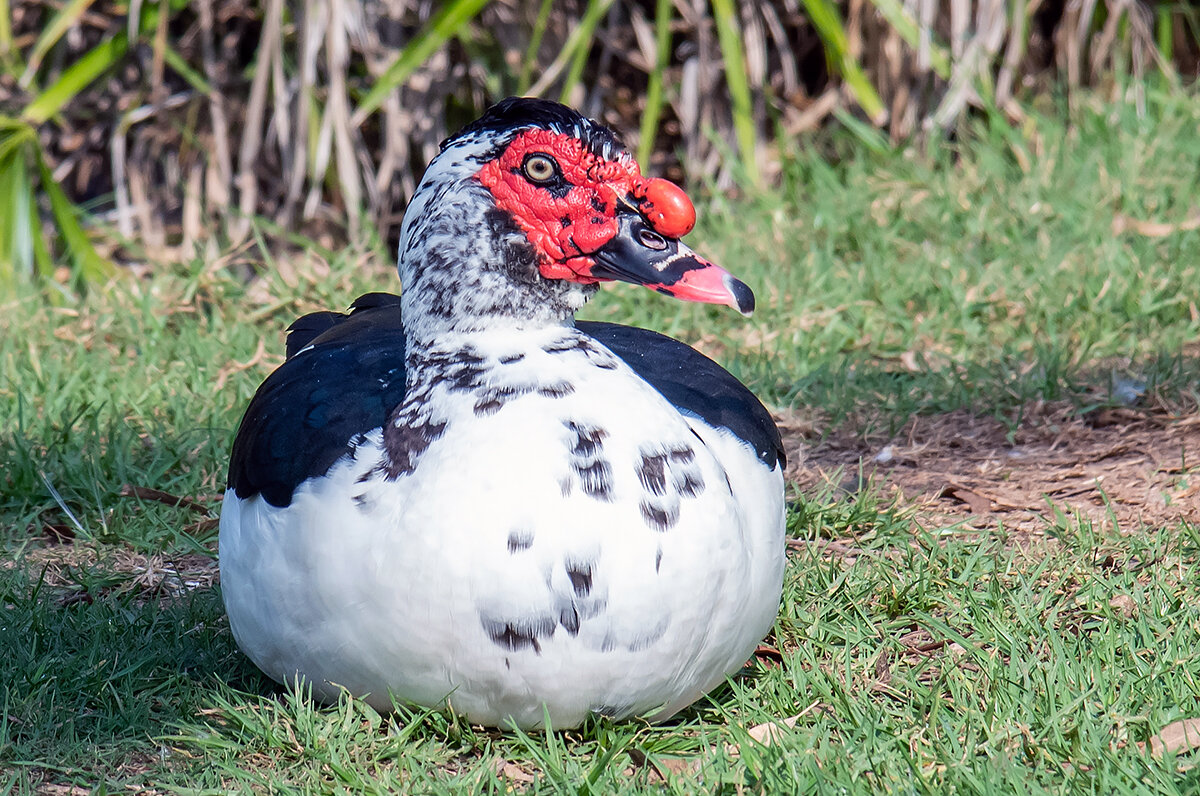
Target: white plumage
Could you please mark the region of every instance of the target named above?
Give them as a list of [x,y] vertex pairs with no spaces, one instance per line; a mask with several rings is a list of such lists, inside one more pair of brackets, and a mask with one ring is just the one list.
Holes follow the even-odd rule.
[[[783,461],[769,461],[749,442],[673,403],[616,354],[569,323],[563,323],[499,323],[493,329],[443,330],[403,342],[407,371],[404,401],[345,440],[345,450],[327,469],[297,480],[288,500],[270,501],[238,474],[272,466],[272,449],[300,457],[316,455],[303,441],[268,437],[253,406],[239,436],[219,529],[222,586],[233,633],[246,654],[268,675],[283,682],[300,675],[324,698],[335,698],[340,686],[385,710],[394,698],[424,705],[448,704],[475,723],[574,726],[590,713],[665,719],[741,668],[775,620],[784,566]],[[327,428],[338,401],[285,394],[270,401],[299,403],[304,423]],[[288,361],[295,370],[324,350],[319,339]],[[372,332],[360,345],[380,347],[390,332]],[[273,445],[257,466],[251,448]],[[580,291],[571,288],[563,300],[573,310]],[[372,378],[350,370],[345,379]],[[338,385],[321,383],[322,397]]]

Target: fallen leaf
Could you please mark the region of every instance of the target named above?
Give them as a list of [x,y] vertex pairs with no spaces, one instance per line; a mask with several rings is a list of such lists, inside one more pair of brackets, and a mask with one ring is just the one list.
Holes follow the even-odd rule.
[[760,644],[754,651],[753,656],[769,668],[772,667],[781,666],[783,662],[783,656],[780,650],[768,645]]
[[219,370],[213,388],[213,392],[221,392],[228,378],[237,373],[265,363],[273,369],[283,362],[283,357],[266,355],[264,340],[260,338],[254,355],[244,363],[233,359]]
[[52,544],[68,542],[75,539],[76,533],[74,527],[63,523],[44,523],[43,528],[44,534]]
[[499,768],[499,774],[510,781],[520,783],[531,783],[535,781],[536,777],[532,774],[526,771],[516,764],[505,760]]
[[757,725],[748,730],[748,735],[754,740],[764,745],[771,745],[784,736],[784,729],[793,729],[801,713],[778,722],[769,722]]
[[215,518],[209,518],[186,526],[181,530],[184,534],[192,536],[213,530],[219,527],[220,520]]
[[[799,713],[795,715],[776,722],[768,722],[757,725],[747,730],[748,736],[754,741],[765,746],[769,746],[781,740],[786,734],[786,730],[794,728],[796,721],[819,704],[819,701],[811,704]],[[732,756],[736,757],[740,755],[740,745],[728,742],[725,747],[726,752]]]
[[653,760],[654,764],[659,770],[661,775],[664,770],[675,775],[681,775],[695,773],[701,769],[701,761],[697,758],[684,758],[670,757],[664,758],[660,757]]
[[1115,235],[1120,235],[1129,229],[1145,237],[1156,238],[1169,236],[1179,232],[1188,231],[1200,228],[1200,215],[1194,214],[1177,224],[1139,220],[1123,214],[1116,214],[1112,220],[1112,230]]
[[906,649],[904,654],[929,654],[940,650],[950,642],[944,639],[940,640],[935,640],[922,643],[915,643],[922,640],[925,636],[920,633],[915,633],[913,641],[902,640],[905,645]]
[[48,796],[87,796],[92,792],[91,790],[80,786],[49,783],[43,783],[38,786],[38,793]]
[[1200,718],[1190,718],[1178,720],[1167,725],[1156,735],[1151,737],[1148,742],[1151,753],[1154,757],[1160,757],[1169,752],[1175,753],[1186,752],[1200,748]]
[[972,513],[977,514],[985,514],[991,510],[992,500],[989,498],[961,485],[948,484],[943,493],[954,498],[969,506]]
[[889,652],[886,648],[882,648],[875,662],[874,670],[876,682],[881,685],[886,685],[890,683],[891,679],[891,664]]
[[693,774],[699,772],[702,766],[700,758],[687,758],[650,756],[640,749],[627,750],[632,763],[639,768],[648,768],[652,774],[651,779],[666,783],[671,778],[667,775],[676,775]]
[[1137,605],[1133,598],[1127,594],[1117,594],[1110,598],[1109,605],[1116,613],[1126,618],[1131,618],[1135,616],[1137,612]]

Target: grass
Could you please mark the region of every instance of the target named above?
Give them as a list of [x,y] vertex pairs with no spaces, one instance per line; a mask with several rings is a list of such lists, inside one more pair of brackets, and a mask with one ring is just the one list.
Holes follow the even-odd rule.
[[[579,730],[545,735],[486,731],[441,712],[406,710],[384,717],[352,699],[326,709],[264,680],[233,646],[216,588],[151,588],[131,559],[203,560],[216,545],[204,513],[121,494],[125,483],[190,496],[215,512],[232,432],[252,391],[279,359],[281,329],[301,310],[345,306],[358,292],[392,285],[387,255],[372,246],[323,261],[281,257],[249,285],[225,261],[176,269],[59,307],[26,293],[4,308],[0,350],[0,539],[13,562],[0,570],[0,788],[27,794],[46,782],[109,790],[153,787],[174,792],[639,792],[1184,793],[1200,791],[1193,753],[1155,758],[1140,747],[1167,724],[1200,712],[1200,527],[1114,527],[1052,510],[1040,535],[933,525],[884,502],[872,491],[797,495],[789,519],[794,548],[774,638],[781,660],[761,660],[664,727],[596,720]],[[1198,102],[1152,96],[1149,118],[1122,107],[1085,108],[1071,127],[1037,116],[1022,133],[980,127],[929,151],[863,152],[836,138],[787,155],[782,191],[708,203],[696,245],[756,287],[761,310],[753,321],[616,285],[586,313],[661,329],[702,345],[771,401],[851,427],[900,424],[909,413],[965,408],[1017,421],[1030,401],[1070,399],[1082,409],[1122,399],[1112,386],[1132,378],[1148,384],[1139,406],[1194,412],[1200,390],[1195,344],[1200,338],[1200,231],[1187,229],[1200,170]],[[747,739],[750,727],[798,715],[768,746]],[[1166,234],[1148,226],[1114,235],[1113,218],[1177,225]]]
[[[1200,340],[1200,233],[1183,222],[1195,218],[1195,186],[1200,180],[1200,141],[1194,136],[1200,105],[1162,97],[1154,118],[1139,119],[1130,108],[1091,107],[1069,130],[1055,117],[1036,117],[1023,135],[1004,129],[972,129],[959,145],[878,155],[854,150],[831,166],[816,147],[796,151],[785,166],[783,192],[736,203],[719,202],[701,217],[706,252],[757,287],[760,311],[749,324],[709,308],[686,305],[659,308],[626,289],[596,310],[605,316],[658,323],[679,336],[716,335],[714,350],[761,393],[780,403],[820,407],[838,414],[879,408],[894,417],[963,407],[1003,414],[1037,399],[1107,400],[1107,368],[1195,395],[1196,361],[1179,361],[1174,355]],[[1113,231],[1114,219],[1164,222],[1179,229],[1159,237]]]

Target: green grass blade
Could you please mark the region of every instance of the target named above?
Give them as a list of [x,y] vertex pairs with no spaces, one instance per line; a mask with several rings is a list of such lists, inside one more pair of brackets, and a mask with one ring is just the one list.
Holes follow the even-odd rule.
[[26,68],[19,81],[22,88],[29,88],[43,59],[48,52],[69,29],[76,24],[94,0],[70,0],[47,24],[28,55]]
[[862,121],[843,108],[835,108],[834,115],[843,126],[864,146],[873,153],[880,154],[890,152],[893,148],[884,134],[873,126]]
[[594,43],[594,32],[600,21],[612,5],[614,0],[589,0],[581,20],[569,38],[567,51],[572,53],[570,66],[560,94],[560,102],[569,103],[574,87],[579,83],[589,53]]
[[44,279],[49,280],[53,278],[54,272],[54,261],[46,241],[41,233],[40,224],[35,195],[31,189],[28,194],[28,208],[29,228],[31,235],[33,265],[37,274]]
[[638,162],[647,167],[653,149],[661,117],[663,105],[663,77],[669,58],[670,30],[670,22],[673,15],[673,5],[671,0],[657,0],[655,22],[655,64],[649,75],[645,104],[641,125],[638,152]]
[[4,214],[0,220],[0,285],[10,289],[19,276],[28,272],[30,251],[25,244],[28,236],[28,213],[30,192],[23,153],[16,152],[0,159],[0,197],[4,197],[6,206],[13,208],[13,212]]
[[531,77],[547,24],[553,0],[542,0],[525,55],[518,83],[518,94],[523,95],[527,92],[531,83]]
[[[0,157],[0,196],[5,197],[7,206],[12,212],[5,214],[0,222],[0,287],[11,289],[17,280],[35,275],[51,279],[54,271],[53,258],[42,235],[35,188],[29,172],[28,159],[32,150],[31,146],[19,148],[8,146]],[[34,140],[32,135],[8,136],[27,143]]]
[[[15,283],[16,277],[16,258],[12,246],[13,235],[11,229],[15,222],[15,213],[0,217],[0,290],[10,290]],[[14,171],[13,165],[0,158],[0,196],[13,207],[17,207],[13,189]]]
[[63,72],[57,81],[38,95],[26,106],[21,115],[23,119],[35,125],[43,123],[76,97],[80,91],[115,65],[126,54],[128,38],[124,31],[99,43]]
[[428,58],[448,39],[459,34],[465,27],[486,5],[488,0],[455,0],[443,8],[415,38],[410,41],[362,99],[354,114],[354,123],[359,124],[369,115],[380,107],[387,96],[404,82],[410,74]]
[[14,211],[12,221],[10,242],[16,268],[23,274],[30,274],[34,267],[34,239],[39,238],[41,233],[36,204],[36,198],[33,184],[29,174],[25,153],[18,153],[11,161],[12,170],[11,195]]
[[[918,22],[913,18],[908,9],[900,0],[870,0],[872,5],[911,48],[918,49],[920,45],[921,28]],[[951,75],[950,55],[946,49],[932,41],[929,46],[930,64],[935,73],[944,80],[949,80]]]
[[0,0],[0,60],[4,65],[6,72],[14,69],[13,57],[15,52],[11,26],[11,12],[9,0]]
[[742,46],[740,26],[732,0],[712,0],[712,6],[727,84],[733,106],[733,121],[743,166],[751,183],[757,186],[762,183],[756,160],[756,138],[746,64]]
[[168,44],[163,50],[164,62],[197,91],[206,96],[210,96],[213,90],[211,84],[197,71],[193,68],[179,52]]
[[40,239],[34,193],[28,170],[29,153],[36,144],[36,133],[32,127],[19,120],[0,116],[0,194],[12,212],[0,215],[0,286],[9,287],[21,276],[29,274],[38,263],[36,244]]
[[857,62],[850,55],[848,42],[843,25],[837,11],[829,0],[802,0],[812,22],[837,68],[859,104],[868,115],[874,119],[880,117],[884,112],[884,106],[868,77]]
[[1156,11],[1156,36],[1158,48],[1165,62],[1171,62],[1174,58],[1173,35],[1173,23],[1174,9],[1169,6],[1160,6]]
[[51,210],[58,230],[62,236],[68,253],[72,261],[75,279],[86,284],[98,284],[112,277],[116,272],[115,266],[97,253],[77,217],[78,210],[55,180],[52,171],[39,151],[37,157],[41,186],[51,203]]
[[36,133],[30,125],[22,120],[0,115],[0,159],[6,158],[13,152],[31,142],[36,142]]

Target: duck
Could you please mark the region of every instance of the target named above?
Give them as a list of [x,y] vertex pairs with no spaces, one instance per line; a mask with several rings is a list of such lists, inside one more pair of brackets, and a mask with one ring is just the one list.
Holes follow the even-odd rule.
[[772,416],[752,392],[718,364],[687,345],[651,330],[573,317],[606,281],[633,283],[681,300],[726,305],[748,316],[755,306],[751,288],[680,241],[695,225],[695,207],[681,188],[664,178],[647,178],[613,131],[561,104],[534,98],[508,98],[443,142],[416,189],[402,219],[398,257],[401,294],[371,293],[354,301],[347,312],[310,313],[289,326],[285,360],[256,391],[235,434],[219,525],[219,564],[222,594],[233,638],[257,668],[280,683],[302,682],[318,700],[335,701],[346,692],[385,712],[404,704],[448,710],[476,725],[535,729],[576,727],[591,716],[663,722],[743,668],[778,616],[785,560],[784,449]]

